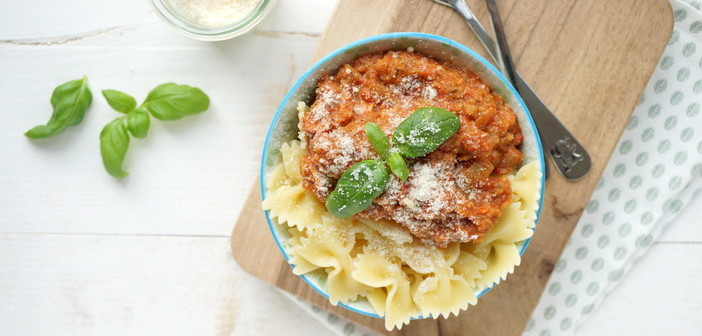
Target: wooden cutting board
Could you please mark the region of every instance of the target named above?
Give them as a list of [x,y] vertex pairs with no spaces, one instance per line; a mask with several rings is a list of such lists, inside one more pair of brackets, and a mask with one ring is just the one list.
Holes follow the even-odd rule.
[[[480,299],[477,306],[471,307],[456,317],[414,321],[400,331],[386,332],[382,320],[364,316],[333,306],[293,274],[272,239],[261,209],[261,195],[256,182],[234,228],[231,241],[234,257],[243,269],[255,276],[324,308],[383,333],[399,335],[518,335],[522,333],[560,254],[570,235],[633,109],[671,34],[673,17],[667,0],[557,0],[499,0],[499,4],[510,45],[518,70],[546,103],[590,152],[593,164],[591,172],[579,182],[568,182],[555,172],[549,177],[539,226],[529,247],[515,273]],[[481,46],[458,15],[450,9],[427,0],[340,0],[312,61],[349,42],[380,33],[406,31],[433,33],[450,38],[486,55]],[[469,5],[484,25],[490,25],[483,0],[468,0]]]

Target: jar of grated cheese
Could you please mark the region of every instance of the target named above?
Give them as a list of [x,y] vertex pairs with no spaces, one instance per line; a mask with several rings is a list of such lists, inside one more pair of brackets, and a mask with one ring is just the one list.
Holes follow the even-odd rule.
[[157,14],[166,22],[188,37],[206,41],[215,41],[227,39],[244,34],[259,24],[272,8],[276,0],[150,0]]

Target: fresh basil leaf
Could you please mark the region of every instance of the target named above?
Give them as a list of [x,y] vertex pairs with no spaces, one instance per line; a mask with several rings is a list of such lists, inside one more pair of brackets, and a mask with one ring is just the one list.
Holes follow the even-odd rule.
[[149,114],[145,111],[141,109],[137,109],[132,111],[128,113],[127,118],[127,125],[128,129],[132,136],[139,138],[143,138],[147,135],[150,124],[150,119]]
[[105,168],[109,174],[115,177],[120,178],[127,176],[127,172],[123,171],[121,167],[128,149],[130,140],[126,124],[126,117],[120,117],[107,124],[100,133],[100,146],[103,163]]
[[375,151],[383,158],[385,158],[388,156],[390,149],[390,143],[388,138],[379,126],[379,125],[375,123],[369,122],[364,125],[364,128],[366,135]]
[[393,142],[398,148],[401,155],[410,158],[419,157],[428,154],[436,149],[457,132],[460,127],[460,121],[458,117],[448,110],[436,107],[424,107],[418,109],[406,119],[400,123],[394,132],[393,137]]
[[166,83],[158,86],[150,92],[141,107],[149,112],[156,118],[162,120],[176,120],[189,115],[200,113],[206,110],[209,106],[210,101],[208,96],[200,89],[186,85],[180,85],[173,83]]
[[131,96],[127,94],[120,91],[114,90],[102,90],[102,94],[105,98],[110,106],[116,111],[124,113],[128,113],[135,109],[136,105],[136,100]]
[[374,199],[384,192],[386,186],[389,180],[389,175],[383,162],[376,160],[366,160],[355,164],[343,173],[338,182],[334,190],[327,196],[326,205],[327,209],[334,215],[341,218],[349,218],[369,207]]
[[51,98],[51,104],[53,108],[52,116],[46,125],[36,126],[24,134],[30,138],[47,138],[58,134],[65,130],[67,127],[79,124],[83,120],[84,116],[92,101],[92,95],[87,85],[87,78],[83,77],[82,79],[70,81],[60,85],[54,89]]
[[392,154],[387,157],[386,161],[392,173],[398,177],[403,181],[407,180],[409,175],[409,171],[406,163],[404,159],[398,152]]

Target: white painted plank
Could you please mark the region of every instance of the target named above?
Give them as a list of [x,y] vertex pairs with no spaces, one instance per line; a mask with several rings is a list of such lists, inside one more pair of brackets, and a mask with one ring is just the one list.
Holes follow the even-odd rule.
[[[319,33],[273,31],[257,29],[245,35],[225,41],[209,42],[195,40],[180,34],[170,27],[159,22],[141,26],[121,27],[104,31],[94,31],[83,34],[34,39],[24,39],[0,41],[0,49],[38,49],[69,48],[79,50],[90,49],[113,50],[157,49],[162,50],[185,49],[198,49],[216,47],[222,49],[239,49],[244,53],[248,53],[248,49],[240,49],[253,41],[258,41],[262,38],[284,39],[297,41],[302,40],[308,40],[315,41],[314,48],[320,37]],[[266,52],[277,53],[286,52],[279,48],[274,48]]]
[[0,32],[0,40],[8,40],[32,38],[43,38],[76,35],[128,26],[132,27],[152,23],[158,22],[159,18],[154,15],[148,0],[97,1],[93,0],[33,0],[11,1],[4,0],[1,5],[0,18],[2,25]]
[[[8,335],[34,335],[41,334],[64,335],[124,334],[227,335],[233,330],[232,335],[325,334],[324,330],[311,318],[270,288],[247,276],[235,265],[229,253],[227,238],[146,237],[71,235],[31,235],[1,234],[0,240],[0,328]],[[681,335],[702,327],[698,317],[702,309],[701,278],[702,264],[688,261],[702,259],[702,246],[686,244],[657,244],[579,331],[577,335]]]
[[[167,34],[175,35],[176,31],[160,20],[149,4],[150,0],[97,1],[93,0],[25,0],[21,1],[3,1],[0,13],[0,21],[3,27],[0,31],[0,42],[42,39],[58,41],[77,36],[84,38],[96,35],[112,35],[147,27],[152,30],[154,26],[167,27]],[[278,0],[276,5],[257,29],[267,32],[276,32],[301,34],[319,36],[326,26],[327,21],[338,0]]]
[[654,244],[644,257],[634,266],[630,272],[577,332],[577,336],[662,335],[692,335],[702,330],[702,290],[702,276],[702,262],[702,244]]
[[[252,35],[228,44],[204,44],[192,49],[76,49],[68,47],[44,49],[0,49],[0,71],[3,75],[1,104],[10,117],[0,124],[0,165],[0,232],[53,232],[228,235],[239,210],[258,171],[260,151],[268,124],[280,100],[291,83],[306,67],[316,39],[292,36],[283,39]],[[120,115],[110,109],[100,94],[101,89],[118,89],[133,94],[140,102],[154,86],[170,80],[200,87],[211,96],[212,109],[200,115],[173,122],[153,121],[147,139],[132,141],[125,165],[131,176],[123,180],[112,179],[102,168],[98,136],[103,126]],[[22,134],[35,125],[46,123],[51,113],[49,98],[55,85],[87,74],[94,97],[94,102],[83,123],[52,139],[32,141]]]
[[229,243],[227,238],[183,238],[64,235],[20,235],[2,234],[0,238],[0,329],[3,335],[270,335],[321,335],[328,332],[322,325],[270,287],[250,277],[237,267],[229,252]]

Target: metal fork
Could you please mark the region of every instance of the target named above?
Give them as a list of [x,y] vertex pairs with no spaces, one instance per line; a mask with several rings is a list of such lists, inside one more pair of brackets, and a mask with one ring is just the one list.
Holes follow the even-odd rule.
[[[515,72],[515,87],[519,87],[519,92],[527,106],[536,124],[545,150],[551,157],[558,171],[566,178],[570,180],[577,180],[583,177],[589,170],[591,166],[590,156],[584,148],[536,94],[519,73]],[[453,8],[463,18],[478,38],[497,65],[502,61],[500,54],[493,40],[477,19],[464,0],[432,0],[438,3]]]

